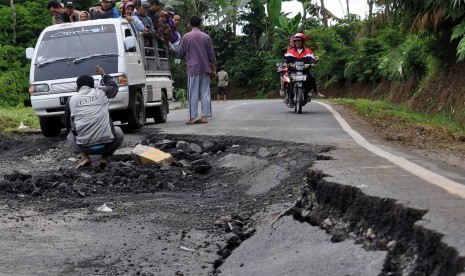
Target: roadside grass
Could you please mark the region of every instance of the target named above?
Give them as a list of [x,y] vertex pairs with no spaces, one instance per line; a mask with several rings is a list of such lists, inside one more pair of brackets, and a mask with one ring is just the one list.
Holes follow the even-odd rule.
[[[17,131],[32,130],[36,130],[40,129],[39,119],[34,113],[31,107],[4,107],[0,109],[0,134],[5,134]],[[22,128],[18,128],[22,125],[26,127]]]
[[187,107],[188,103],[187,97],[187,93],[186,89],[180,88],[181,89],[176,89],[176,96],[179,103],[180,101],[180,105],[174,109],[183,109]]
[[435,114],[420,113],[413,110],[406,105],[379,100],[357,99],[346,99],[338,98],[331,100],[342,104],[355,112],[359,115],[365,118],[379,126],[392,128],[405,132],[416,132],[427,133],[441,139],[449,139],[465,141],[465,129],[460,123],[441,113]]

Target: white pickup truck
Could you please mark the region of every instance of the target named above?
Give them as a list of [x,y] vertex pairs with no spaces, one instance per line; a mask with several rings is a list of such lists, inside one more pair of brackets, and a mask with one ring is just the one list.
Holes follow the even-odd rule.
[[64,125],[64,111],[68,98],[76,92],[76,79],[82,75],[89,75],[93,76],[96,88],[103,85],[101,76],[96,73],[95,66],[100,65],[109,75],[113,76],[119,87],[118,95],[112,100],[109,107],[111,118],[122,123],[128,123],[131,128],[140,128],[145,124],[146,118],[154,118],[155,123],[165,123],[169,112],[168,99],[172,99],[173,89],[173,83],[169,67],[167,51],[151,47],[144,47],[143,39],[125,19],[102,19],[53,25],[44,29],[39,37],[35,48],[26,48],[26,55],[31,61],[29,90],[32,108],[39,119],[42,132],[47,137],[59,136]]

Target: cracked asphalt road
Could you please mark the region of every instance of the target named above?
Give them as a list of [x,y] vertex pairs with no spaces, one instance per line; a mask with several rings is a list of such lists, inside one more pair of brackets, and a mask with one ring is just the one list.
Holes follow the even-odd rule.
[[[12,138],[1,138],[0,169],[0,238],[3,250],[0,256],[0,266],[4,275],[280,275],[372,275],[407,272],[430,271],[416,261],[431,262],[415,250],[400,250],[407,245],[418,249],[425,244],[409,243],[416,237],[409,231],[421,223],[425,230],[439,230],[448,238],[442,240],[437,254],[456,259],[452,264],[441,264],[439,270],[457,272],[463,260],[448,249],[461,251],[460,244],[452,246],[463,226],[463,218],[457,214],[453,221],[445,225],[443,210],[422,198],[434,197],[442,204],[454,203],[458,210],[463,204],[457,198],[360,148],[340,127],[327,110],[313,103],[305,107],[302,115],[296,115],[277,101],[233,101],[213,104],[214,115],[206,125],[185,126],[185,110],[172,110],[165,125],[149,124],[140,130],[125,133],[124,148],[115,157],[115,161],[105,170],[93,167],[80,172],[73,171],[76,161],[67,148],[64,136],[52,139],[33,134]],[[127,158],[127,150],[139,143],[162,148],[174,156],[177,163],[168,169],[155,166],[138,166]],[[392,208],[427,210],[428,221],[417,220],[425,213],[406,211],[409,227],[388,227],[372,217],[383,217],[377,198],[396,198]],[[345,214],[340,209],[350,210],[340,199],[358,194],[356,202],[363,202],[369,219],[360,215],[360,208]],[[321,199],[340,192],[329,187],[345,187],[336,203]],[[207,172],[199,173],[194,162],[200,159],[211,166]],[[201,147],[200,153],[178,146],[180,140]],[[109,213],[96,212],[96,208],[105,203],[114,210]],[[459,172],[448,171],[458,182],[464,176]]]

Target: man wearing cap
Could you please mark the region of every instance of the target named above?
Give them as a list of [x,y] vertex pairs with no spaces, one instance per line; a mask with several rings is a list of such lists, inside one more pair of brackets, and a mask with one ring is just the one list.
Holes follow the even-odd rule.
[[119,16],[118,11],[113,5],[113,1],[111,0],[102,0],[102,11],[96,10],[95,9],[92,15],[92,19],[101,19],[114,18],[118,18]]
[[161,6],[164,5],[161,1],[157,0],[150,0],[150,4],[151,4],[150,8],[147,12],[147,16],[151,19],[155,30],[157,29],[157,26],[159,22],[159,15],[158,13]]
[[147,15],[147,11],[150,6],[150,3],[146,0],[139,0],[137,6],[137,10],[138,11],[134,12],[134,16],[138,17],[141,22],[143,23],[144,27],[143,33],[144,39],[144,46],[147,47],[154,47],[153,42],[154,37],[155,39],[155,32],[153,23],[151,19]]
[[65,11],[63,15],[64,22],[75,22],[79,21],[79,17],[80,13],[79,11],[75,10],[75,4],[73,0],[68,0],[64,2],[64,5]]

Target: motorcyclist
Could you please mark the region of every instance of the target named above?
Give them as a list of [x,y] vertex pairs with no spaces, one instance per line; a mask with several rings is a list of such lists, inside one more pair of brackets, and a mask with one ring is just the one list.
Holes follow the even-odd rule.
[[[320,98],[324,98],[324,95],[317,92],[317,87],[315,79],[313,75],[309,71],[310,67],[316,66],[316,62],[318,58],[314,55],[313,51],[305,47],[306,40],[306,36],[302,33],[298,33],[294,35],[294,47],[289,49],[284,56],[285,60],[285,65],[291,65],[288,69],[293,70],[292,65],[297,61],[302,61],[306,64],[305,71],[308,77],[306,81],[305,90],[306,91],[305,95],[306,101],[309,97]],[[314,93],[311,92],[312,89]]]

